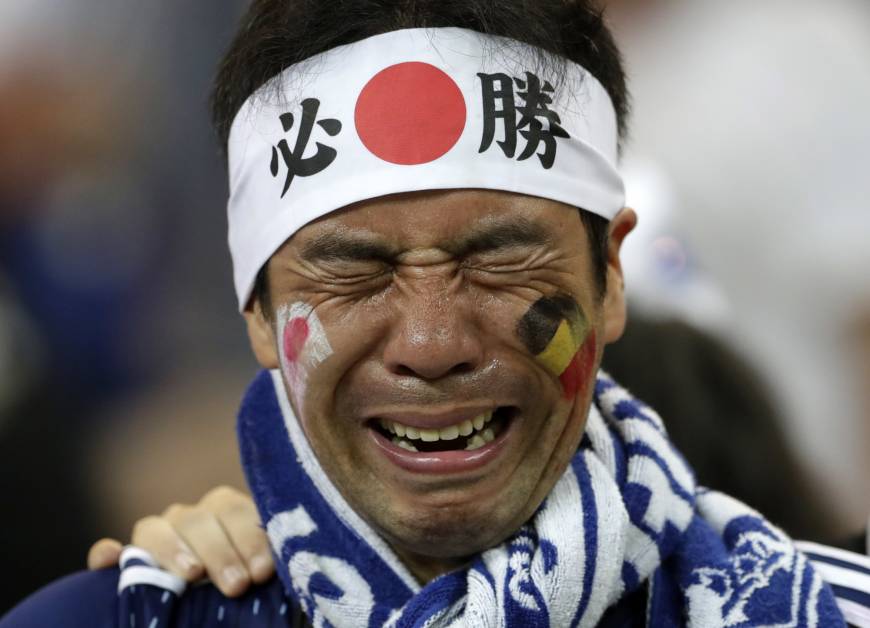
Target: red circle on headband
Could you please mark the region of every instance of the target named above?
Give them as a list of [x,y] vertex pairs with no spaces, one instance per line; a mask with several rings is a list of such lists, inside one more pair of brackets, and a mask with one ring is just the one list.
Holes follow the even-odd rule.
[[356,103],[355,122],[357,133],[368,150],[383,160],[400,165],[414,165],[430,162],[444,155],[456,144],[465,126],[466,108],[462,93],[457,85],[446,73],[432,65],[421,62],[405,62],[388,67],[376,74],[363,88]]

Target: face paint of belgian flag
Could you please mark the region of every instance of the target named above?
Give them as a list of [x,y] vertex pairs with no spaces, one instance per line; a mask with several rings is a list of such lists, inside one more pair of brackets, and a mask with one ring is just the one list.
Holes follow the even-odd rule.
[[517,333],[526,346],[546,369],[559,377],[566,399],[573,398],[584,385],[590,374],[595,358],[595,334],[577,302],[568,295],[559,294],[549,297],[544,297],[535,302],[518,324]]

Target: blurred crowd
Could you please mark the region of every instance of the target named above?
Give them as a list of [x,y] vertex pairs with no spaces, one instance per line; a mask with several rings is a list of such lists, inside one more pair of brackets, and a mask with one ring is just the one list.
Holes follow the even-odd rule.
[[[176,501],[193,501],[215,483],[243,484],[232,437],[235,406],[255,368],[234,303],[226,238],[224,163],[209,128],[207,97],[211,78],[245,3],[102,0],[8,0],[0,5],[0,496],[0,562],[5,569],[0,612],[48,580],[83,566],[87,546],[101,535],[127,536],[132,521]],[[629,67],[635,114],[624,162],[630,202],[638,211],[641,226],[626,244],[626,271],[633,321],[628,334],[606,358],[606,366],[637,392],[675,416],[672,430],[704,482],[737,494],[797,535],[833,542],[865,529],[870,508],[870,216],[870,8],[864,0],[737,0],[611,0],[609,13]]]

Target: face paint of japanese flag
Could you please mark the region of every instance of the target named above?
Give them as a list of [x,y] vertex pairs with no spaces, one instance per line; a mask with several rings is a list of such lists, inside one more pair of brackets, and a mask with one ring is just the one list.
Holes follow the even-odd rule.
[[296,302],[289,305],[282,305],[277,312],[277,316],[281,365],[286,384],[298,412],[302,413],[309,374],[321,364],[332,352],[326,333],[318,317],[310,305],[300,302]]
[[228,206],[229,236],[239,308],[245,308],[258,271],[277,249],[304,225],[342,207],[377,197],[420,190],[491,189],[535,196],[565,203],[611,219],[624,206],[624,185],[617,169],[618,119],[607,91],[588,70],[563,58],[552,64],[540,64],[548,53],[521,43],[458,28],[396,30],[328,51],[284,70],[246,100],[233,121],[228,143],[230,194]]

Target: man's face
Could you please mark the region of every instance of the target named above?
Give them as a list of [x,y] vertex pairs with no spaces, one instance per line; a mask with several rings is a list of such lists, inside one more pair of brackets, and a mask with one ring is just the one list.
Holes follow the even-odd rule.
[[602,346],[622,325],[622,309],[601,298],[594,277],[587,237],[577,209],[559,203],[505,192],[460,190],[403,194],[363,202],[327,216],[297,232],[272,258],[268,269],[274,316],[269,324],[256,312],[248,312],[249,325],[269,330],[271,347],[257,351],[262,362],[280,364],[291,401],[316,456],[345,499],[421,574],[428,559],[441,564],[473,554],[505,539],[531,516],[563,472],[581,440]]

